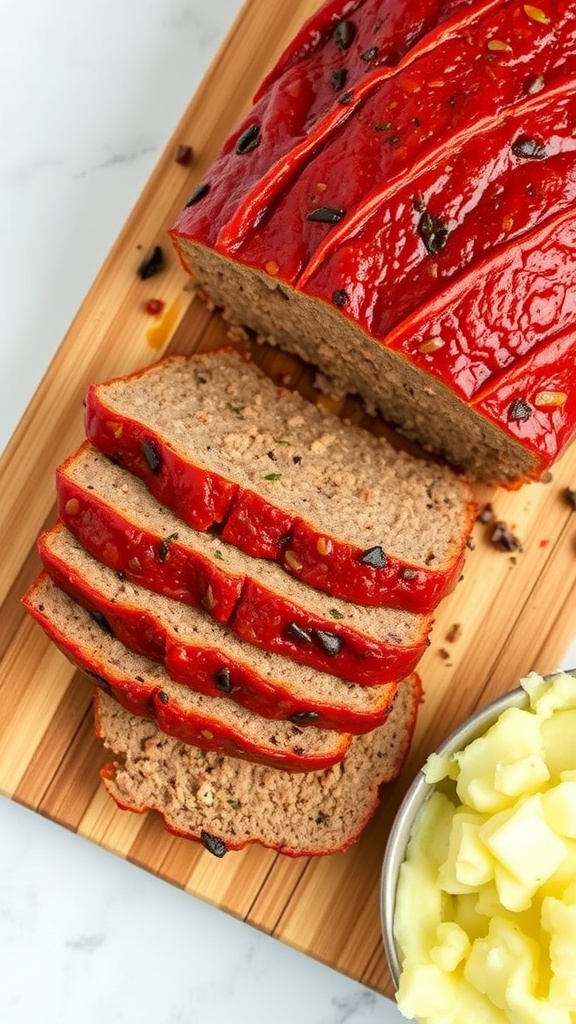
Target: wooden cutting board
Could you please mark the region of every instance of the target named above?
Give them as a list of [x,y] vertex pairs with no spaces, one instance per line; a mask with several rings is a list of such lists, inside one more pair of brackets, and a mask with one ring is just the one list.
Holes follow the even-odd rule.
[[[478,524],[462,581],[438,612],[432,643],[421,663],[425,697],[410,758],[402,778],[388,789],[380,811],[352,852],[318,860],[290,860],[256,847],[218,861],[196,845],[166,835],[156,816],[137,816],[118,811],[99,785],[98,770],[106,757],[92,736],[91,689],[21,610],[20,597],[39,567],[34,544],[39,531],[54,519],[53,467],[79,444],[83,435],[82,398],[88,383],[144,366],[168,350],[189,352],[225,341],[226,325],[187,289],[187,280],[171,251],[166,231],[283,45],[318,4],[313,0],[295,0],[290,4],[271,4],[265,0],[248,0],[181,122],[54,359],[0,463],[2,560],[0,568],[0,790],[5,794],[385,994],[391,991],[380,934],[379,887],[381,862],[390,822],[405,788],[427,754],[472,709],[512,687],[527,670],[554,671],[576,633],[576,619],[571,601],[576,580],[576,522],[564,491],[576,482],[576,445],[555,468],[552,480],[511,493],[477,488],[479,502],[491,501],[497,514],[521,539],[522,551],[508,555],[491,547],[488,526]],[[255,355],[272,374],[289,373],[311,395],[311,376],[289,357],[259,349]],[[161,244],[167,256],[167,270],[143,283],[136,269],[155,244]],[[177,143],[190,143],[198,156],[188,169],[173,161]],[[143,312],[143,301],[153,297],[166,302],[164,317],[155,322]],[[361,420],[361,410],[350,400],[341,408],[354,419]]]

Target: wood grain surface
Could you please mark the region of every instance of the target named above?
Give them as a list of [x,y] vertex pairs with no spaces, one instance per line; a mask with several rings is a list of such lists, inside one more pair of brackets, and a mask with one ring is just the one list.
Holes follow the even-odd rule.
[[[193,98],[156,169],[74,321],[0,463],[0,534],[4,539],[0,579],[0,791],[175,884],[384,993],[391,992],[381,938],[379,902],[380,869],[389,826],[402,794],[428,752],[472,709],[511,688],[527,670],[554,671],[576,633],[573,596],[576,579],[576,521],[564,492],[576,482],[576,447],[555,467],[551,481],[510,493],[477,487],[478,501],[488,501],[522,541],[522,550],[510,555],[490,545],[488,525],[477,524],[462,580],[438,612],[431,645],[419,665],[426,692],[410,757],[401,779],[388,788],[381,809],[351,852],[317,860],[283,858],[256,846],[218,861],[196,845],[165,834],[157,816],[140,816],[118,811],[99,784],[98,771],[106,756],[93,736],[90,687],[23,612],[19,598],[37,571],[36,536],[54,517],[54,467],[83,437],[83,396],[88,383],[144,366],[168,350],[188,352],[226,340],[226,324],[193,294],[171,248],[165,232],[243,110],[274,57],[316,6],[315,0],[294,0],[290,5],[248,0],[199,90]],[[288,373],[308,397],[313,395],[312,374],[291,357],[257,348],[255,355],[271,374]],[[145,283],[139,280],[135,269],[155,244],[162,244],[168,258],[167,270]],[[191,143],[198,157],[188,169],[173,161],[177,143]],[[156,324],[143,312],[143,301],[152,296],[166,302],[164,317]],[[368,424],[357,404],[348,400],[336,409]]]

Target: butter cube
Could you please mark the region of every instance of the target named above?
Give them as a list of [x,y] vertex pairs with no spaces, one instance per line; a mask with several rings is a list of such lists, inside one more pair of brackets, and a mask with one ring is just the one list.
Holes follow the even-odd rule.
[[520,802],[513,808],[495,815],[480,828],[480,836],[493,855],[527,890],[534,891],[551,876],[563,861],[566,854],[564,844],[545,820],[541,795],[533,795]]
[[455,894],[470,892],[494,876],[494,859],[481,839],[479,834],[481,826],[486,822],[486,816],[458,809],[453,816],[447,859],[439,871],[439,884],[447,891]]
[[576,781],[565,780],[543,793],[542,798],[545,817],[549,824],[558,835],[572,838],[576,838]]
[[[537,766],[544,753],[539,720],[532,712],[513,707],[505,710],[486,734],[475,740],[455,756],[460,768],[457,783],[457,791],[460,801],[478,811],[493,813],[511,806],[516,793],[511,796],[496,787],[497,775],[506,779],[505,766],[534,757],[534,772],[542,771]],[[525,764],[523,769],[516,770],[516,776],[528,770]],[[509,774],[511,780],[514,772],[510,769]]]

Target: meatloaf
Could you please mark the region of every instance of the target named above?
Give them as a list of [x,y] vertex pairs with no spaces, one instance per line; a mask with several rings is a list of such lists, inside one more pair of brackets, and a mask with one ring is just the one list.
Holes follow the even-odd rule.
[[396,450],[384,439],[325,412],[296,393],[277,387],[262,371],[232,348],[214,352],[168,357],[137,373],[90,386],[86,399],[86,431],[91,444],[142,479],[157,499],[198,531],[218,526],[221,537],[253,556],[273,560],[292,576],[332,595],[358,604],[395,605],[413,611],[430,611],[458,580],[475,510],[466,484],[446,467]]
[[169,831],[184,837],[198,840],[216,857],[256,842],[291,856],[323,855],[346,850],[355,842],[378,805],[382,785],[398,776],[408,751],[421,695],[420,681],[414,675],[399,691],[387,722],[368,737],[355,737],[343,762],[324,771],[294,774],[205,751],[183,744],[159,730],[152,721],[135,717],[101,690],[95,693],[96,731],[115,759],[101,771],[105,787],[121,808],[138,812],[153,810],[161,814]]
[[550,0],[543,7],[506,0],[419,4],[330,0],[310,19],[262,84],[250,109],[190,198],[170,233],[183,264],[205,293],[233,319],[314,364],[332,392],[355,392],[404,432],[476,478],[511,485],[540,478],[571,441],[576,429],[576,393],[572,385],[576,338],[576,142],[573,129],[576,107],[575,18],[573,4]]

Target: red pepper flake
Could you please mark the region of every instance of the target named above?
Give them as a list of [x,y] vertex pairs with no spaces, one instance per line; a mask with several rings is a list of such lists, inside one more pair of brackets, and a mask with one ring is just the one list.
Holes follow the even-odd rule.
[[194,154],[191,146],[186,144],[178,144],[176,149],[174,158],[176,163],[183,166],[187,166],[191,163]]
[[156,245],[149,256],[139,265],[137,272],[141,280],[145,280],[159,273],[164,267],[164,255],[160,246]]
[[440,657],[445,661],[449,660],[451,656],[449,651],[448,650],[444,648],[440,648],[438,652]]
[[511,532],[506,523],[502,521],[498,521],[495,525],[490,540],[491,544],[500,551],[507,552],[512,552],[521,550],[521,544],[518,538]]
[[163,311],[165,304],[163,300],[157,299],[152,298],[152,299],[147,300],[144,306],[146,313],[152,316],[157,316]]
[[540,548],[544,548],[550,545],[550,540],[546,538],[544,538],[540,540],[539,544]]

